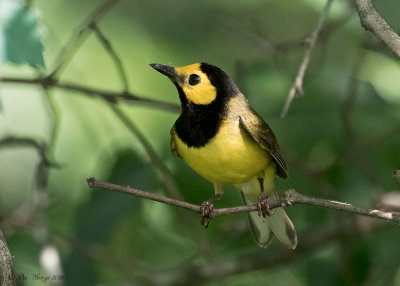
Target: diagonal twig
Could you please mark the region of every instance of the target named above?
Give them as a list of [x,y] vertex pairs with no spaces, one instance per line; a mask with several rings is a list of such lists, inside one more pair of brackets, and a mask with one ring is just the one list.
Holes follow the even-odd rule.
[[122,61],[117,54],[114,49],[110,42],[101,31],[97,25],[95,21],[90,26],[90,27],[95,33],[98,38],[112,59],[116,67],[124,89],[125,91],[129,91],[129,84],[126,70],[124,69]]
[[89,34],[90,30],[89,27],[94,21],[99,21],[101,17],[105,15],[109,10],[118,0],[107,0],[101,5],[86,18],[83,22],[80,28],[77,33],[74,33],[70,39],[60,51],[55,61],[54,67],[47,77],[50,78],[55,78],[59,76],[59,75],[68,64],[76,52],[80,45],[86,38]]
[[380,15],[374,8],[371,0],[354,0],[360,19],[361,24],[365,30],[370,31],[376,35],[386,46],[390,48],[397,57],[400,57],[400,35],[395,32],[390,26]]
[[322,12],[318,22],[316,28],[311,35],[311,36],[307,41],[308,47],[304,55],[303,60],[298,70],[297,75],[287,97],[284,107],[281,113],[281,117],[284,118],[288,111],[292,102],[296,96],[301,96],[304,94],[303,89],[303,81],[310,59],[312,51],[315,45],[318,38],[320,32],[329,12],[333,0],[328,0]]

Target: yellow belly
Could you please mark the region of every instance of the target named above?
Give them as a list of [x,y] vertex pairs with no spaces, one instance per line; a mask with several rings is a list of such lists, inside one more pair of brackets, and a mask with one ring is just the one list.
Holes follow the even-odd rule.
[[240,128],[238,120],[225,120],[222,124],[218,134],[202,148],[187,147],[175,133],[174,138],[180,155],[193,170],[211,182],[219,184],[239,184],[247,182],[267,167],[271,160],[267,152],[260,147],[245,131]]

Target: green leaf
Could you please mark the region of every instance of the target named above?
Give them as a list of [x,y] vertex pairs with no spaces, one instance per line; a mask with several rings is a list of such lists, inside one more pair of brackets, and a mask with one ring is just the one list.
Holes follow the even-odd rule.
[[38,15],[29,7],[17,1],[0,1],[0,63],[9,62],[16,64],[28,64],[36,68],[44,68],[43,49],[43,45],[41,39],[43,35],[38,20]]

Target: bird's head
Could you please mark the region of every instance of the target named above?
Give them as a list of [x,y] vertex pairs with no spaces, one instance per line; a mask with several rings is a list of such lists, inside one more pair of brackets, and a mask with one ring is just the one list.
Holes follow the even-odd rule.
[[235,96],[239,91],[235,84],[224,71],[215,66],[204,63],[197,63],[181,67],[173,67],[161,64],[150,64],[150,66],[168,77],[175,85],[179,91],[181,102],[189,102],[198,105],[209,105],[217,99],[221,100]]

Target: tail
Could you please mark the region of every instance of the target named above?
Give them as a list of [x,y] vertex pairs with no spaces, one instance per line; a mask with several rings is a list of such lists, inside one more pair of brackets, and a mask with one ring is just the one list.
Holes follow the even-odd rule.
[[[271,211],[274,213],[270,216],[265,218],[258,216],[258,212],[252,212],[248,213],[251,229],[255,239],[258,245],[265,248],[270,244],[274,236],[282,243],[289,247],[291,249],[295,249],[297,245],[297,235],[293,224],[283,208],[277,208]],[[240,187],[243,199],[246,205],[255,205],[258,201],[258,196],[260,192],[260,187],[257,178],[255,178],[250,181],[241,185]],[[269,195],[273,198],[278,198],[274,189],[274,176],[269,178],[266,170],[264,185],[264,189],[267,195]]]

